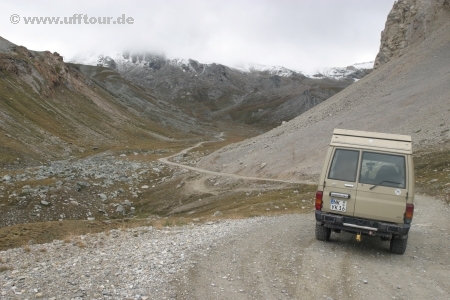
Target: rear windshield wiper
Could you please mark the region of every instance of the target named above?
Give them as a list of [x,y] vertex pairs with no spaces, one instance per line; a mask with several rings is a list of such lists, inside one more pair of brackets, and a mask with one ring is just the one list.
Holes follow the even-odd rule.
[[386,182],[389,183],[397,184],[401,184],[401,183],[389,181],[383,180],[385,181],[382,181],[375,185],[370,188],[371,191],[373,189],[382,183]]

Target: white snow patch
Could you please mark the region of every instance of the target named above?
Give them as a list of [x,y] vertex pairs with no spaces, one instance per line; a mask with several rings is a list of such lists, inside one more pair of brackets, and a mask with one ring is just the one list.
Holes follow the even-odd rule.
[[352,73],[359,69],[372,69],[373,67],[374,61],[369,61],[371,62],[356,63],[352,65],[345,67],[318,68],[306,71],[302,71],[301,73],[308,77],[313,78],[328,78],[341,79],[346,77]]
[[291,70],[281,66],[270,66],[258,64],[246,63],[241,63],[239,64],[232,67],[232,68],[248,73],[255,71],[264,72],[268,72],[271,74],[286,77],[288,77],[297,72]]
[[[318,79],[323,78],[329,78],[340,79],[345,78],[358,69],[372,69],[374,62],[370,61],[371,62],[356,63],[350,66],[344,67],[319,68],[299,71],[291,70],[281,66],[273,66],[251,63],[241,63],[230,68],[232,68],[245,73],[258,72],[267,72],[270,74],[284,77],[288,77],[296,74],[303,75],[310,78],[314,78]],[[180,67],[184,72],[187,65],[190,71],[195,72],[195,70],[190,64],[189,59],[179,58],[167,58],[163,55],[157,55],[151,54],[150,58],[144,56],[142,60],[138,60],[143,56],[138,57],[134,63],[130,54],[129,58],[124,58],[123,54],[119,53],[112,53],[103,55],[93,54],[82,54],[71,57],[66,60],[69,62],[96,66],[102,63],[105,58],[109,57],[114,60],[119,69],[130,68],[132,65],[137,66],[144,66],[148,64],[148,62],[157,59],[163,59],[169,64]],[[207,64],[198,62],[206,67],[215,63],[209,63]]]

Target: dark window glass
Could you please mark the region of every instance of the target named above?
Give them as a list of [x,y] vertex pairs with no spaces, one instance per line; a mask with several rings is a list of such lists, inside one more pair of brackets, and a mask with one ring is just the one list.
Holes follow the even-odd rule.
[[338,148],[335,152],[333,159],[328,177],[330,179],[352,182],[356,181],[357,166],[358,166],[359,151],[339,149]]
[[391,187],[405,188],[405,157],[396,155],[368,152],[363,152],[362,159],[360,177],[359,182],[362,183],[377,185]]

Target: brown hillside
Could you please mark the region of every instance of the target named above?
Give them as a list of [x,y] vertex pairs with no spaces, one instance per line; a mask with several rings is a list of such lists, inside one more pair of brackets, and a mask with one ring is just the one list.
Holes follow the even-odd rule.
[[[160,102],[145,91],[122,78],[118,73],[102,67],[92,67],[89,73],[93,74],[91,79],[83,73],[80,66],[63,63],[62,57],[57,53],[31,51],[24,47],[15,45],[0,37],[0,167],[12,166],[17,167],[32,164],[41,164],[39,161],[66,158],[72,155],[86,155],[97,149],[104,150],[113,147],[138,146],[145,142],[147,146],[152,143],[166,142],[181,137],[180,129],[191,130],[188,125],[189,119]],[[179,121],[171,123],[163,122],[170,111],[171,119]],[[183,134],[183,139],[193,135]]]

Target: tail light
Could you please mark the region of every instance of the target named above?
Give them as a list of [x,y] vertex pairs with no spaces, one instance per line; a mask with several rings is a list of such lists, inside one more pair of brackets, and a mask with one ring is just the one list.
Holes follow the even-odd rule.
[[[414,211],[414,204],[406,204],[406,210],[404,216],[404,220],[406,224],[410,224],[412,220]],[[316,201],[317,203],[317,200]]]
[[316,210],[320,210],[322,209],[323,199],[323,191],[317,191],[316,193],[315,204],[315,208]]

